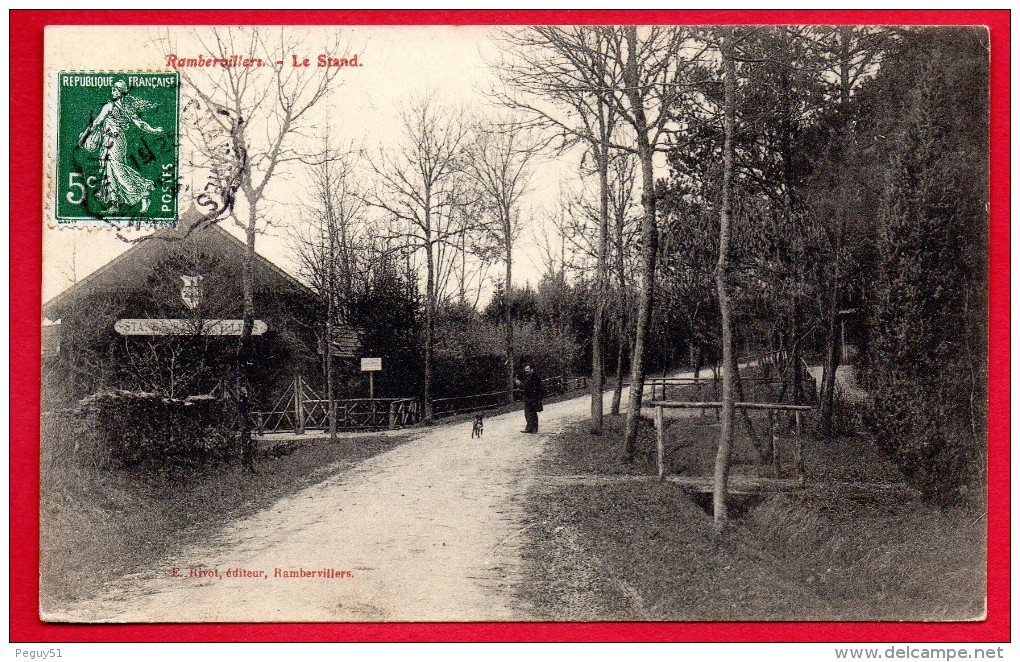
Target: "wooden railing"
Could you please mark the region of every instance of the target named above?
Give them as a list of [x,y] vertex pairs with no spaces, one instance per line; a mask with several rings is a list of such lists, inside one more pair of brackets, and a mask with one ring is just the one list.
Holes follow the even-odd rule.
[[[300,377],[296,377],[270,410],[253,412],[252,416],[258,435],[270,432],[292,431],[302,435],[307,430],[330,430],[330,401],[320,396]],[[402,397],[398,398],[342,399],[332,401],[337,429],[342,431],[382,429],[392,429],[417,424],[421,419],[421,409],[419,401],[413,398]]]
[[[795,449],[795,462],[799,485],[803,487],[807,481],[804,464],[801,414],[815,409],[813,406],[762,402],[734,402],[734,409],[769,411],[771,433],[770,447],[774,477],[779,479],[781,471],[781,462],[779,452],[779,442],[780,428],[777,418],[773,416],[773,412],[782,411],[793,412],[795,417],[795,431],[797,442]],[[650,403],[654,408],[654,422],[656,434],[657,471],[660,479],[664,478],[665,473],[664,458],[664,449],[665,435],[668,423],[664,415],[664,409],[701,409],[712,408],[718,410],[722,408],[722,402],[695,401],[670,401],[654,400]]]
[[[336,427],[340,431],[394,429],[417,424],[421,418],[419,402],[414,398],[335,399]],[[283,431],[330,430],[329,400],[307,399],[302,402],[303,416],[289,410],[270,412],[255,412],[255,423],[259,434]]]
[[[792,382],[774,378],[740,377],[740,385],[743,390],[742,402],[756,402],[798,404],[817,404],[817,391],[814,378],[806,374],[802,376],[803,383],[801,402],[794,402],[795,396]],[[646,378],[645,389],[649,391],[652,399],[682,401],[716,401],[721,398],[722,380],[714,378],[702,379],[682,377]]]
[[[330,426],[330,400],[320,397],[302,378],[296,377],[270,410],[253,412],[252,418],[258,434],[287,431],[303,434],[307,430],[328,430]],[[420,401],[414,398],[397,398],[351,399],[333,400],[337,430],[395,429],[420,423],[423,413]],[[433,399],[433,418],[441,418],[463,413],[496,408],[507,404],[507,390],[486,393]],[[588,377],[556,377],[542,379],[546,396],[554,396],[588,388]],[[514,391],[515,399],[519,399],[520,389]]]
[[[432,399],[433,418],[441,418],[458,414],[497,408],[508,404],[508,391],[504,390],[478,394]],[[543,379],[542,381],[546,397],[587,389],[589,381],[587,377],[572,377],[556,376]],[[514,390],[514,400],[520,400],[522,391],[518,388]]]

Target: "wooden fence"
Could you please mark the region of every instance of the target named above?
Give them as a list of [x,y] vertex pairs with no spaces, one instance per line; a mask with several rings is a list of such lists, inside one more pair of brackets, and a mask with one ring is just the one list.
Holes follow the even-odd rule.
[[[508,404],[508,390],[485,393],[436,399],[432,400],[434,418],[441,418],[464,413],[497,408]],[[588,388],[589,381],[587,377],[571,377],[558,376],[542,379],[543,385],[547,397],[583,390]],[[521,389],[514,389],[514,401],[519,400],[521,395]]]
[[[296,377],[269,410],[253,412],[253,421],[259,434],[288,431],[303,434],[308,430],[329,430],[331,403],[313,390],[301,377]],[[370,398],[333,400],[337,430],[347,431],[395,429],[420,423],[424,414],[419,399],[403,397],[399,398]],[[497,408],[507,403],[507,390],[488,393],[433,399],[433,418],[447,417],[461,413]],[[556,377],[543,379],[546,395],[551,396],[582,390],[588,388],[588,377]],[[520,391],[515,389],[515,399],[519,399]]]
[[[792,382],[774,378],[744,377],[740,378],[740,386],[743,390],[741,401],[748,402],[798,404],[817,404],[817,391],[814,378],[806,372],[802,377],[803,386],[800,401],[796,401]],[[650,391],[651,399],[696,402],[721,400],[722,382],[721,378],[705,378],[668,377],[666,378],[646,378],[644,387]]]
[[[308,430],[330,430],[330,401],[321,397],[301,378],[296,377],[270,410],[252,412],[258,435],[273,432],[291,431],[301,434]],[[337,430],[348,431],[394,429],[416,424],[421,420],[420,404],[416,398],[402,398],[338,399],[333,401]]]

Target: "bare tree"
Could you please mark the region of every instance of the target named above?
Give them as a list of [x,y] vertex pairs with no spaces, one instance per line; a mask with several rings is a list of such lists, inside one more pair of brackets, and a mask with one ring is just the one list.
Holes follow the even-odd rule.
[[[256,237],[268,224],[266,209],[271,185],[279,179],[284,164],[305,157],[296,144],[312,124],[309,112],[326,99],[333,88],[340,69],[293,67],[286,63],[286,56],[302,48],[306,37],[287,28],[239,27],[214,28],[192,33],[207,54],[226,60],[238,53],[259,54],[269,66],[251,67],[208,67],[197,69],[182,69],[182,76],[197,100],[208,108],[227,132],[224,144],[210,143],[207,132],[200,132],[196,150],[216,168],[227,172],[220,180],[221,194],[226,201],[225,208],[216,211],[232,217],[245,231],[245,251],[242,270],[243,296],[243,325],[237,348],[237,401],[241,423],[242,463],[251,470],[255,470],[255,446],[250,433],[248,364],[255,310],[254,297],[254,264]],[[328,52],[341,52],[340,34],[336,33],[333,43],[326,45]],[[235,198],[244,202],[243,210],[234,205]]]
[[[641,282],[635,331],[625,451],[629,460],[636,454],[637,425],[641,406],[644,377],[644,353],[648,338],[653,301],[658,235],[655,208],[654,154],[668,148],[666,137],[675,129],[679,105],[692,91],[700,70],[701,56],[707,48],[691,28],[679,26],[603,26],[592,28],[533,27],[523,34],[509,33],[505,40],[513,47],[519,61],[503,63],[504,82],[542,100],[528,104],[504,93],[505,100],[514,107],[533,113],[538,124],[558,129],[564,143],[593,137],[597,143],[636,154],[641,167],[644,216],[641,227]],[[606,117],[619,118],[629,131],[591,131],[592,125],[577,121],[584,113],[572,102],[580,95],[587,103],[587,118],[600,117],[598,108],[605,103]],[[570,109],[564,118],[546,109],[550,102]]]
[[317,292],[323,307],[324,316],[319,343],[323,357],[323,369],[329,406],[329,426],[331,439],[336,439],[336,415],[334,395],[333,345],[335,338],[335,330],[346,321],[348,307],[354,296],[355,281],[360,270],[358,257],[362,244],[365,205],[356,182],[349,153],[331,148],[327,131],[325,148],[309,165],[309,178],[312,185],[311,204],[307,205],[312,220],[293,245],[301,273]]
[[512,308],[510,301],[512,286],[513,250],[523,226],[520,208],[521,199],[526,194],[532,173],[531,165],[538,153],[538,146],[517,123],[510,121],[505,126],[479,131],[470,149],[467,167],[482,197],[482,206],[486,211],[485,231],[496,248],[496,254],[504,263],[504,289],[507,304],[504,310],[507,398],[512,405],[515,379],[515,365]]
[[616,284],[615,321],[617,336],[617,366],[610,411],[611,415],[619,415],[624,378],[624,357],[631,349],[629,339],[631,335],[628,331],[628,321],[630,314],[629,284],[633,270],[630,258],[633,247],[636,243],[637,230],[636,225],[634,191],[636,180],[635,164],[632,155],[620,152],[611,160],[609,172],[609,204],[612,227],[611,253],[613,257]]
[[474,200],[469,179],[464,173],[467,150],[471,135],[470,126],[461,113],[442,107],[431,97],[426,96],[413,101],[411,106],[402,111],[402,143],[391,151],[381,153],[371,166],[379,182],[367,199],[370,204],[383,212],[389,220],[394,244],[411,253],[424,253],[426,273],[424,397],[426,422],[432,422],[433,359],[436,311],[440,284],[448,272],[440,268],[450,263],[444,252],[458,249],[462,234],[468,230],[463,212]]
[[629,150],[637,153],[642,176],[642,200],[644,215],[641,225],[641,285],[639,293],[631,374],[625,446],[627,458],[633,460],[636,453],[637,433],[644,387],[644,355],[649,333],[654,294],[658,238],[654,165],[655,152],[667,148],[667,135],[674,128],[680,105],[691,91],[700,73],[701,56],[709,46],[697,40],[694,30],[681,26],[625,26],[615,30],[611,45],[612,58],[622,63],[624,87],[613,95],[621,115],[633,130],[637,146]]
[[477,309],[482,295],[492,261],[488,256],[487,246],[482,242],[475,242],[469,241],[469,232],[465,232],[460,235],[460,246],[453,264],[451,276],[457,301],[460,305],[473,309]]
[[536,26],[523,31],[507,30],[501,40],[508,46],[507,55],[499,65],[504,84],[510,89],[498,95],[504,104],[516,110],[553,136],[550,142],[559,139],[559,150],[566,150],[578,144],[584,148],[585,160],[591,157],[599,184],[599,206],[595,253],[596,299],[592,332],[591,433],[601,435],[603,428],[603,404],[604,376],[603,334],[608,293],[608,237],[609,215],[608,171],[614,133],[617,127],[618,109],[612,98],[613,91],[621,86],[622,69],[620,60],[610,57],[611,28],[591,26]]
[[[613,380],[613,393],[610,411],[612,415],[620,415],[624,376],[623,367],[632,348],[632,334],[629,330],[628,319],[633,318],[630,310],[633,299],[631,290],[634,268],[633,254],[637,241],[639,214],[634,212],[640,208],[633,196],[636,180],[635,160],[632,154],[617,151],[610,159],[608,177],[609,240],[606,248],[607,278],[613,282],[607,286],[607,306],[613,310],[613,327],[616,343],[616,374]],[[565,188],[560,195],[561,212],[555,223],[563,244],[569,247],[569,254],[563,258],[565,265],[583,278],[597,268],[600,251],[600,200],[592,200],[591,191],[583,185],[578,189]],[[554,260],[551,252],[547,250],[548,260]]]

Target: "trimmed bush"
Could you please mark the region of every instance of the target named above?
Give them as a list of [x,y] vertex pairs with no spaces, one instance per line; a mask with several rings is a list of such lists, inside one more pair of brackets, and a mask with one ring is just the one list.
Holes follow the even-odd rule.
[[225,403],[211,396],[200,396],[184,400],[169,398],[153,393],[114,390],[94,394],[81,400],[75,412],[89,438],[97,440],[92,451],[100,465],[115,468],[182,466],[194,467],[225,461],[235,447],[233,436],[224,424],[231,419]]

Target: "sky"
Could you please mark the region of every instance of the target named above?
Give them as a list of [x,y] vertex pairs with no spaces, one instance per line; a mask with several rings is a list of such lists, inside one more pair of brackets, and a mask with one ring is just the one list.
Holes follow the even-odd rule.
[[[470,112],[483,116],[497,112],[486,93],[499,80],[488,63],[499,55],[491,28],[474,26],[409,26],[405,27],[345,27],[338,30],[348,57],[357,53],[360,67],[341,69],[331,96],[313,110],[307,134],[297,138],[294,145],[300,148],[314,147],[321,139],[313,134],[328,124],[331,136],[339,136],[339,142],[361,146],[370,154],[395,145],[399,110],[417,96],[429,94],[455,112]],[[48,98],[55,98],[55,80],[59,71],[167,71],[167,53],[193,58],[208,51],[199,40],[211,37],[206,28],[126,26],[48,26],[44,42]],[[47,156],[44,191],[45,218],[42,296],[45,302],[131,246],[105,226],[80,229],[54,227],[52,157],[55,139],[56,103],[46,103],[44,117]],[[577,157],[544,158],[536,167],[529,191],[521,203],[528,220],[514,253],[515,283],[536,282],[545,270],[542,257],[547,238],[556,235],[549,218],[554,214],[561,185],[576,178]],[[272,227],[257,240],[256,250],[293,274],[297,272],[289,243],[306,197],[307,182],[299,167],[284,171],[270,188]],[[313,67],[308,75],[317,75],[316,58],[336,34],[337,28],[298,28],[300,44],[285,62],[308,57]],[[240,238],[243,232],[228,220],[223,226]],[[489,278],[499,278],[500,267],[490,270]],[[123,235],[134,239],[144,233],[126,231]],[[187,208],[188,200],[180,200],[181,209]]]

